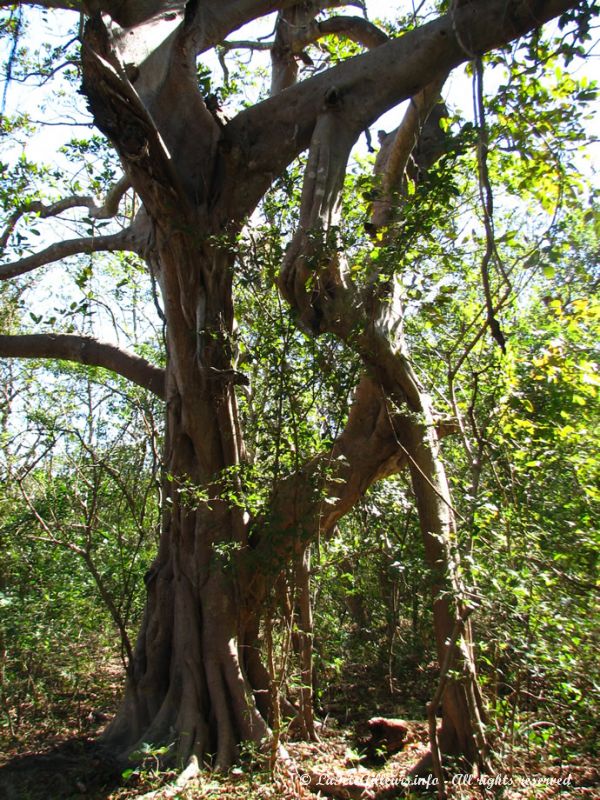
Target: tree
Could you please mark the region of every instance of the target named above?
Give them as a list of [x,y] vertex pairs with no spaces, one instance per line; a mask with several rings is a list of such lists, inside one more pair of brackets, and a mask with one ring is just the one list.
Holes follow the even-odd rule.
[[[0,335],[0,356],[58,358],[108,368],[166,400],[162,534],[158,554],[146,577],[147,599],[143,624],[128,669],[127,695],[104,739],[123,752],[142,742],[168,741],[175,730],[179,759],[214,754],[217,767],[226,768],[236,757],[240,742],[269,739],[268,674],[259,656],[260,619],[283,565],[294,563],[305,575],[307,546],[320,534],[325,536],[376,480],[406,467],[410,472],[432,584],[438,662],[454,670],[440,697],[444,714],[439,748],[485,766],[487,755],[483,707],[477,685],[469,618],[472,609],[457,566],[456,518],[439,446],[445,427],[416,374],[403,332],[403,304],[393,301],[394,280],[373,258],[364,260],[364,281],[354,281],[340,238],[340,200],[351,150],[362,132],[385,112],[405,100],[412,100],[399,128],[384,139],[375,167],[380,188],[368,229],[383,242],[409,200],[411,184],[441,156],[438,99],[448,72],[468,60],[481,65],[481,55],[560,17],[564,25],[586,15],[577,0],[478,0],[453,2],[430,21],[391,38],[364,18],[331,15],[339,1],[135,2],[39,0],[42,8],[74,10],[84,19],[81,43],[82,89],[97,126],[117,151],[124,173],[103,204],[77,194],[50,205],[33,202],[16,208],[7,221],[4,246],[24,213],[52,217],[69,208],[85,208],[94,220],[111,216],[130,185],[143,203],[129,226],[118,232],[59,242],[0,266],[0,278],[11,279],[70,255],[104,251],[131,251],[143,257],[160,291],[166,334],[166,369],[116,347],[75,334]],[[241,502],[246,451],[238,404],[246,379],[236,363],[233,279],[244,225],[281,175],[307,149],[297,228],[283,258],[277,282],[295,323],[313,337],[331,334],[359,357],[363,367],[345,427],[330,447],[282,478],[272,488],[268,512],[252,516]],[[272,95],[225,121],[214,96],[204,95],[197,73],[197,57],[221,44],[238,28],[273,11],[277,13],[272,55]],[[298,60],[310,60],[306,49],[330,33],[358,42],[365,51],[297,83]],[[488,326],[501,345],[503,337],[484,264]],[[485,167],[485,142],[479,150]]]

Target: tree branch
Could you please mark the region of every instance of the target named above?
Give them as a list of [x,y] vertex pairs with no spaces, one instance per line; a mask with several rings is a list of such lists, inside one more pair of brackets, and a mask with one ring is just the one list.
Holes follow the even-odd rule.
[[56,216],[67,210],[78,207],[89,207],[94,204],[94,199],[89,196],[77,196],[73,195],[49,205],[45,205],[40,201],[33,201],[23,204],[14,211],[9,217],[4,230],[0,238],[0,250],[4,250],[13,231],[17,223],[22,216],[28,213],[37,213],[40,218],[47,218],[52,216]]
[[298,72],[298,64],[295,56],[302,52],[303,46],[294,44],[298,34],[314,24],[314,19],[320,10],[319,3],[309,0],[308,2],[296,4],[278,14],[275,30],[275,38],[271,53],[271,95],[273,96],[296,83]]
[[[257,520],[256,528],[260,533],[255,542],[250,567],[254,574],[251,602],[257,601],[269,582],[277,577],[278,567],[287,563],[291,557],[300,553],[319,535],[327,537],[332,532],[338,520],[351,510],[373,483],[400,472],[410,463],[405,448],[400,441],[409,421],[405,414],[392,411],[380,386],[365,373],[359,381],[346,425],[330,451],[324,452],[311,459],[298,471],[279,483],[269,504],[269,522]],[[437,436],[441,437],[455,433],[455,427],[444,421],[436,421]]]
[[84,336],[61,334],[30,334],[26,335],[0,335],[0,357],[59,359],[87,365],[105,368],[152,392],[163,400],[165,399],[165,383],[164,370],[153,365],[145,359],[121,349],[115,345]]
[[[19,0],[19,5],[35,6],[41,8],[67,10],[85,14],[91,16],[97,13],[106,13],[119,24],[124,27],[136,25],[145,22],[161,12],[166,12],[179,8],[183,10],[185,4],[185,0],[134,0]],[[0,7],[15,5],[14,0],[0,0]]]
[[316,42],[325,35],[332,34],[348,37],[368,47],[374,47],[386,41],[388,37],[374,25],[362,17],[339,16],[320,21],[316,21],[316,16],[324,9],[343,5],[337,0],[326,0],[322,3],[318,0],[308,0],[308,2],[298,3],[279,13],[275,29],[275,38],[270,49],[272,66],[271,94],[274,95],[295,84],[298,76],[298,57],[309,64],[313,63],[304,51],[306,47]]
[[[321,38],[327,35],[335,35],[348,38],[368,48],[378,46],[388,41],[389,37],[378,27],[361,17],[353,16],[336,16],[326,20],[314,21],[310,24],[296,30],[291,37],[291,42],[294,54],[298,54],[307,46],[315,43]],[[275,41],[233,40],[226,40],[219,45],[225,50],[242,49],[261,51],[269,51],[276,45]]]
[[297,472],[279,483],[269,506],[269,517],[273,524],[260,526],[261,535],[255,551],[261,564],[263,552],[271,555],[263,563],[271,564],[274,559],[284,564],[293,552],[301,552],[306,545],[320,533],[326,535],[331,532],[339,519],[348,512],[375,481],[399,472],[407,463],[404,452],[398,442],[398,431],[402,427],[404,417],[400,414],[391,414],[381,388],[365,374],[358,384],[346,426],[330,451],[321,453],[309,461]]
[[39,267],[53,263],[70,256],[103,251],[104,252],[129,251],[141,254],[143,250],[144,241],[133,226],[114,234],[86,237],[62,241],[51,245],[42,251],[6,264],[0,265],[0,280],[10,279],[28,272]]
[[[375,48],[389,41],[387,34],[375,25],[362,17],[339,15],[316,23],[311,27],[314,31],[313,36],[307,39],[304,46],[315,42],[326,35],[335,35],[347,38],[369,49]],[[307,31],[305,35],[309,36],[312,31]]]
[[374,201],[370,223],[377,229],[387,224],[394,204],[392,195],[401,188],[410,157],[418,141],[422,128],[435,104],[439,101],[440,92],[447,77],[447,72],[427,86],[412,99],[401,123],[396,130],[385,137],[375,163],[375,174],[381,176],[381,195]]
[[576,0],[548,0],[542,4],[534,0],[471,0],[451,14],[446,14],[403,35],[313,77],[240,113],[226,128],[226,136],[238,152],[238,167],[227,188],[235,193],[235,185],[244,187],[244,197],[239,198],[244,213],[253,207],[275,177],[301,152],[309,146],[316,121],[323,110],[326,96],[333,88],[340,99],[339,112],[355,139],[380,116],[395,105],[414,96],[439,76],[471,58],[462,45],[467,44],[470,52],[482,53],[503,45],[577,6]]
[[[176,59],[172,71],[166,62],[160,69],[153,69],[152,64],[141,72],[135,64],[124,65],[120,60],[128,54],[118,52],[122,45],[98,15],[86,23],[82,50],[83,90],[97,126],[113,143],[117,149],[132,183],[153,218],[161,218],[167,213],[181,214],[189,210],[189,196],[197,197],[201,174],[215,146],[219,128],[203,103],[196,80],[192,83],[189,65],[184,58]],[[175,89],[172,80],[178,77],[177,94],[180,99],[181,124],[188,125],[185,139],[194,141],[188,145],[183,145],[180,136],[174,144],[169,135],[170,126],[163,127],[164,138],[160,129],[164,108],[156,105],[166,91],[172,99]],[[172,38],[165,30],[166,40],[154,51],[161,64],[169,55]],[[142,26],[132,38],[132,46],[148,32]],[[174,108],[168,103],[169,122]],[[166,22],[171,25],[170,15],[165,14]],[[187,169],[177,169],[185,162]]]
[[274,41],[264,41],[266,42],[247,40],[227,40],[219,44],[221,48],[227,51],[237,49],[244,49],[258,51],[269,51],[274,45]]
[[234,31],[255,19],[295,4],[298,0],[207,0],[195,4],[194,9],[189,14],[185,24],[185,32],[186,46],[198,55],[214,46],[219,44]]
[[186,35],[188,46],[193,46],[197,55],[221,43],[234,31],[255,19],[277,11],[281,11],[298,6],[310,6],[313,17],[322,10],[348,5],[363,8],[361,0],[311,0],[301,3],[296,0],[203,0],[203,2],[198,2],[186,21]]
[[131,182],[128,176],[124,175],[112,185],[106,194],[104,201],[100,206],[94,205],[90,210],[90,216],[95,219],[108,219],[113,217],[117,214],[121,199],[131,187]]
[[23,204],[11,214],[0,238],[0,250],[4,249],[17,223],[22,216],[28,213],[35,213],[42,219],[57,216],[65,211],[75,208],[87,208],[90,216],[95,219],[107,219],[116,216],[121,198],[130,187],[130,181],[126,176],[122,176],[108,191],[104,201],[101,205],[97,205],[95,198],[88,196],[71,195],[48,205],[34,200]]

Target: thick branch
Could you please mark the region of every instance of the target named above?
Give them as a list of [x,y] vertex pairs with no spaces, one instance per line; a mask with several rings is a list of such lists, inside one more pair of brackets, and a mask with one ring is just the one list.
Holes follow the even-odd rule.
[[197,55],[220,43],[230,34],[250,21],[279,10],[294,5],[297,0],[211,0],[196,3],[193,12],[189,14],[186,23],[186,33],[187,43]]
[[189,13],[186,22],[186,35],[189,44],[194,47],[196,53],[199,54],[222,42],[231,33],[251,21],[276,11],[280,11],[297,6],[310,6],[312,15],[316,15],[319,11],[344,5],[362,7],[358,0],[347,2],[343,0],[311,0],[301,3],[296,0],[204,0],[195,5],[193,12]]
[[[302,552],[305,546],[319,534],[327,535],[342,516],[349,511],[374,481],[396,473],[406,465],[403,452],[399,447],[396,426],[403,424],[400,415],[391,416],[385,399],[379,387],[365,375],[359,383],[346,427],[330,451],[320,454],[312,459],[299,471],[280,483],[270,504],[270,526],[262,526],[261,538],[256,549],[259,564],[283,565],[293,552]],[[263,551],[270,558],[262,559]]]
[[143,242],[132,227],[114,234],[99,236],[86,237],[58,242],[37,253],[0,266],[0,280],[12,278],[26,273],[39,267],[53,263],[70,256],[103,251],[105,252],[128,251],[142,253]]
[[303,45],[295,46],[294,41],[300,32],[305,30],[314,23],[314,18],[320,10],[318,3],[313,0],[308,2],[295,4],[288,9],[281,11],[278,16],[275,31],[275,39],[271,52],[271,95],[275,95],[296,83],[298,72],[298,67],[296,56],[303,50]]
[[[305,46],[316,41],[326,35],[335,35],[347,38],[369,49],[380,46],[388,41],[389,37],[379,28],[369,21],[361,17],[340,15],[316,23],[310,28],[315,32],[306,41]],[[308,36],[313,31],[307,31]]]
[[[97,13],[106,13],[119,24],[123,26],[130,26],[140,24],[158,14],[185,7],[185,0],[45,0],[20,0],[18,4],[50,9],[57,9],[73,11],[91,16]],[[0,0],[0,6],[15,5],[14,0]]]
[[[208,167],[213,164],[214,151],[219,134],[219,127],[203,103],[192,65],[181,54],[175,59],[171,50],[173,40],[168,27],[176,23],[167,13],[158,25],[158,36],[167,38],[144,61],[139,69],[134,62],[149,48],[145,38],[151,34],[144,26],[132,32],[132,37],[114,33],[100,17],[93,17],[86,25],[82,50],[83,88],[96,124],[117,148],[127,174],[149,213],[158,222],[173,215],[180,217],[201,199],[200,194],[210,181]],[[132,63],[124,62],[125,57],[135,59]]]
[[272,80],[271,93],[276,94],[295,83],[298,75],[298,57],[302,57],[310,64],[310,59],[303,52],[305,48],[327,35],[344,36],[369,48],[378,46],[388,40],[387,35],[363,17],[337,16],[319,22],[314,18],[320,10],[320,2],[299,4],[279,14],[276,30],[276,37],[271,47],[272,53]]
[[[306,463],[301,469],[279,484],[269,506],[269,523],[260,522],[260,538],[255,544],[250,568],[254,574],[251,603],[257,599],[292,556],[300,554],[319,535],[326,537],[332,533],[337,522],[354,507],[358,501],[375,482],[400,472],[410,464],[406,449],[401,442],[410,423],[406,415],[392,410],[380,386],[367,375],[363,375],[357,387],[346,426],[330,451],[319,454]],[[442,437],[456,432],[454,426],[445,421],[436,420],[433,434]]]
[[[244,111],[227,126],[227,138],[244,149],[240,161],[247,175],[235,174],[235,185],[244,184],[243,211],[248,211],[246,203],[254,205],[273,179],[301,152],[308,147],[316,121],[322,110],[326,94],[334,88],[341,101],[341,109],[349,128],[356,138],[380,116],[395,105],[414,96],[437,77],[471,58],[473,52],[482,53],[503,45],[567,11],[577,6],[576,0],[548,0],[543,3],[531,0],[473,0],[456,10],[350,60],[346,61]],[[232,192],[235,187],[232,174]]]
[[[304,182],[299,226],[284,259],[279,284],[284,296],[297,311],[300,323],[315,334],[328,331],[338,336],[360,355],[387,394],[400,405],[406,403],[413,412],[424,413],[424,393],[410,364],[401,334],[402,304],[387,296],[394,290],[393,280],[383,285],[376,280],[360,293],[348,282],[343,257],[336,239],[337,211],[347,157],[351,146],[352,127],[356,118],[349,113],[343,91],[337,88],[329,90],[313,131]],[[438,76],[428,86],[410,108],[383,169],[388,178],[387,193],[403,173],[421,125],[437,97],[443,78]],[[376,57],[393,45],[385,45],[367,55]],[[382,291],[386,296],[386,303],[381,303]],[[293,88],[288,94],[288,99],[296,92]]]
[[103,203],[99,206],[95,205],[90,208],[90,216],[95,219],[108,219],[113,217],[117,214],[121,199],[131,187],[130,179],[124,174],[116,183],[111,186],[106,195]]
[[387,136],[383,142],[375,164],[375,173],[381,177],[381,194],[373,205],[371,223],[376,229],[387,224],[393,205],[393,194],[401,189],[411,154],[416,146],[423,126],[434,105],[438,102],[441,89],[448,75],[444,74],[427,86],[412,99],[399,127]]
[[90,337],[61,334],[31,334],[27,335],[0,335],[0,357],[59,359],[107,369],[152,392],[162,399],[165,399],[165,385],[164,370],[153,365],[143,358],[123,350],[113,344],[102,342]]
[[298,322],[315,335],[328,330],[338,336],[357,352],[388,394],[402,404],[406,402],[411,410],[420,412],[422,392],[408,362],[401,340],[396,338],[397,314],[397,298],[387,296],[385,304],[381,304],[379,294],[385,287],[376,282],[361,294],[352,285],[348,279],[345,261],[337,240],[340,200],[346,165],[352,143],[343,117],[332,98],[331,108],[320,115],[313,134],[304,178],[299,225],[285,255],[279,280],[279,287],[286,300],[296,309]]

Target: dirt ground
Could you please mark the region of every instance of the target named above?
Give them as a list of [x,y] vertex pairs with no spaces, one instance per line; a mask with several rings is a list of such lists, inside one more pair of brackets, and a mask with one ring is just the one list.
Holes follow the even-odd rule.
[[[380,800],[438,798],[438,787],[423,777],[418,783],[408,773],[428,751],[427,725],[423,720],[403,718],[407,731],[402,750],[379,763],[369,763],[365,755],[369,734],[368,721],[372,711],[387,717],[400,717],[404,704],[398,692],[392,705],[388,693],[376,689],[383,684],[376,675],[361,674],[355,682],[347,681],[343,692],[333,692],[322,716],[318,742],[287,741],[283,744],[288,757],[279,761],[272,775],[266,760],[251,752],[243,753],[239,765],[224,775],[205,769],[177,795],[169,791],[178,773],[160,770],[160,754],[150,751],[142,766],[118,763],[96,743],[98,735],[119,703],[123,671],[115,661],[100,662],[92,684],[94,688],[44,708],[21,708],[24,725],[0,742],[0,800],[137,800],[165,800],[174,796],[186,800],[302,800],[333,797],[345,800]],[[568,762],[551,761],[538,751],[513,756],[513,762],[497,767],[497,774],[479,780],[458,770],[446,780],[447,796],[457,800],[600,800],[600,765],[590,757]],[[418,696],[411,685],[405,699]]]
[[[403,750],[392,756],[382,765],[367,764],[360,751],[364,738],[364,726],[340,727],[332,723],[321,728],[319,743],[289,742],[285,745],[290,760],[280,762],[273,776],[254,754],[245,754],[239,766],[223,776],[205,770],[176,795],[155,791],[175,779],[176,773],[159,772],[158,757],[150,754],[143,766],[133,771],[124,769],[97,746],[91,736],[67,738],[37,752],[8,753],[0,767],[0,799],[8,800],[132,800],[154,791],[153,799],[176,796],[186,800],[202,800],[215,798],[269,800],[298,798],[333,797],[353,799],[437,797],[437,788],[430,778],[410,779],[409,771],[427,751],[426,723],[420,721],[408,721],[408,735]],[[447,779],[448,796],[462,800],[501,798],[508,800],[590,800],[600,797],[600,774],[597,767],[590,763],[538,765],[535,771],[514,767],[480,780],[458,772]]]

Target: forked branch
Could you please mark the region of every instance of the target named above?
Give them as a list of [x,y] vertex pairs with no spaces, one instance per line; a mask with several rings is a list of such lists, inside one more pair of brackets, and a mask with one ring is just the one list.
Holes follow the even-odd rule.
[[321,113],[323,99],[334,86],[358,135],[389,109],[415,95],[438,77],[470,59],[464,48],[465,39],[471,52],[482,53],[504,45],[578,5],[576,0],[551,0],[541,3],[531,0],[471,0],[451,14],[442,15],[436,19],[298,84],[242,112],[226,127],[231,142],[253,142],[243,152],[249,173],[244,181],[236,173],[236,181],[244,185],[245,215],[265,190],[265,182],[281,172],[297,155],[309,146],[316,122]]
[[313,63],[305,49],[310,45],[314,44],[325,36],[330,34],[348,38],[368,48],[376,47],[388,40],[387,35],[372,23],[362,17],[336,16],[319,21],[315,18],[324,6],[334,6],[340,3],[327,3],[309,2],[296,5],[287,10],[280,12],[275,29],[275,38],[271,45],[272,75],[271,94],[274,95],[293,85],[297,80],[299,59],[310,65]]
[[[291,557],[299,555],[319,535],[327,537],[332,531],[337,521],[351,509],[374,481],[400,471],[407,464],[403,453],[399,448],[395,426],[402,424],[399,415],[391,417],[381,389],[366,375],[359,382],[345,428],[330,450],[322,452],[305,463],[302,468],[279,483],[271,499],[269,519],[277,522],[258,526],[261,531],[260,538],[255,544],[253,564],[286,564]],[[266,584],[276,576],[270,565],[267,575],[257,568],[254,587],[257,603]]]
[[109,190],[102,205],[98,205],[94,197],[88,196],[72,195],[61,199],[53,203],[45,204],[40,201],[32,201],[21,205],[11,214],[0,238],[0,250],[5,249],[19,219],[26,214],[35,213],[42,219],[58,216],[64,212],[76,208],[87,208],[91,218],[104,220],[116,216],[120,201],[125,193],[130,187],[130,181],[126,176],[122,176]]

